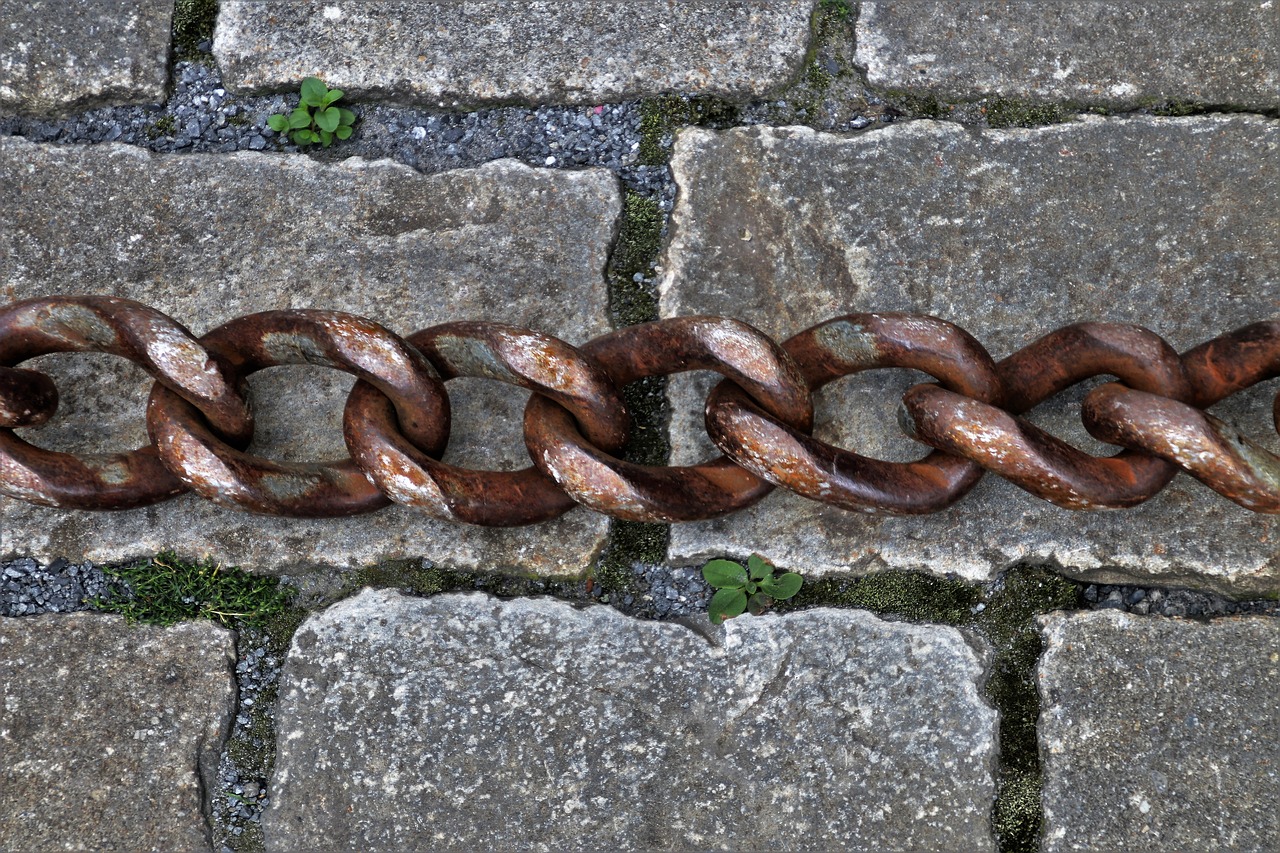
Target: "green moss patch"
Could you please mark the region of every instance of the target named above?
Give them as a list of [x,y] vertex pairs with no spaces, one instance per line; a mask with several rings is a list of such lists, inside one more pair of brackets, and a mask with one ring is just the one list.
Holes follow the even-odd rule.
[[667,161],[674,132],[682,127],[691,126],[720,128],[732,126],[738,122],[740,111],[737,106],[723,99],[712,96],[700,96],[686,97],[670,95],[644,100],[641,104],[639,163],[647,165],[664,165]]
[[211,562],[188,562],[167,553],[132,564],[102,569],[112,581],[113,591],[109,597],[91,602],[100,611],[123,614],[129,622],[168,626],[184,620],[207,619],[229,628],[239,625],[262,626],[281,616],[289,608],[291,593],[280,586],[277,578],[251,575],[235,567],[227,568]]
[[208,57],[208,52],[200,49],[200,43],[212,40],[218,11],[218,0],[175,0],[172,21],[172,33],[174,57],[179,60],[200,60]]
[[1034,127],[1059,123],[1068,120],[1073,113],[1065,105],[1026,102],[1009,99],[995,98],[985,102],[985,114],[988,125],[994,128],[1021,127]]
[[652,287],[643,281],[635,281],[636,276],[647,277],[651,272],[660,251],[663,217],[657,199],[628,190],[624,195],[619,230],[609,264],[609,304],[610,318],[615,326],[626,326],[657,319],[658,315],[657,296]]

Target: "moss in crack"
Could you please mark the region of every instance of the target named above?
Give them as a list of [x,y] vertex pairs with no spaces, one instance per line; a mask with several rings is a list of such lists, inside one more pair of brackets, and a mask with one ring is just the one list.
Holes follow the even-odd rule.
[[[231,832],[225,815],[240,805],[261,808],[273,770],[276,751],[276,729],[273,711],[278,695],[278,669],[271,667],[273,677],[262,682],[249,707],[243,703],[247,697],[241,697],[240,714],[248,717],[248,724],[234,726],[225,748],[225,754],[241,783],[251,782],[258,787],[257,797],[224,789],[216,792],[213,806],[216,841],[237,853],[259,853],[265,848],[260,825],[256,820],[239,822],[240,834]],[[256,650],[263,650],[266,658],[281,662],[285,659],[293,636],[307,614],[301,607],[289,607],[266,619],[256,627],[242,626],[236,635],[238,668],[261,663],[262,659],[254,655]]]
[[210,62],[212,58],[209,52],[200,48],[201,43],[212,41],[218,10],[218,0],[175,0],[172,21],[172,37],[174,58],[178,60]]
[[168,552],[127,565],[103,567],[103,572],[111,579],[112,595],[91,602],[97,610],[124,615],[129,622],[168,626],[184,620],[208,619],[228,628],[262,625],[288,608],[291,595],[287,589],[281,587],[277,578],[251,575],[236,567],[226,567],[210,561],[189,562]]
[[1069,119],[1075,113],[1069,106],[1061,104],[1037,103],[1001,98],[993,98],[986,101],[983,109],[988,126],[995,128],[1022,127],[1034,127],[1060,123]]
[[824,578],[806,582],[795,598],[778,604],[778,612],[823,605],[866,609],[881,615],[889,615],[912,621],[960,625],[972,619],[973,611],[981,600],[981,589],[975,585],[912,572],[889,571],[856,578]]
[[1040,709],[1035,670],[1042,652],[1042,642],[1034,620],[1036,616],[1053,610],[1075,608],[1083,604],[1079,585],[1044,569],[1019,566],[1007,572],[975,622],[990,640],[995,655],[985,689],[986,697],[1001,713],[1000,740],[1001,768],[992,820],[1001,853],[1021,853],[1038,850],[1042,818],[1040,798],[1041,774],[1036,727]]
[[912,118],[941,119],[951,112],[952,107],[941,101],[933,94],[900,89],[889,89],[882,94],[893,113],[903,117]]
[[658,318],[657,294],[642,280],[650,274],[660,249],[663,218],[657,199],[628,190],[624,195],[622,212],[618,235],[609,264],[610,273],[609,303],[610,317],[615,326],[633,325]]
[[1153,115],[1171,117],[1182,117],[1200,114],[1208,111],[1205,105],[1189,101],[1173,100],[1151,105],[1150,111]]
[[[658,319],[658,300],[651,283],[645,280],[655,264],[660,250],[664,218],[657,200],[628,190],[624,195],[622,216],[609,267],[609,313],[613,326],[622,327]],[[600,586],[600,600],[606,602],[636,591],[637,579],[631,568],[635,562],[664,563],[670,527],[662,524],[647,524],[614,520],[611,524],[607,544],[589,572],[590,584]],[[631,435],[621,455],[631,462],[653,465],[665,464],[669,454],[667,431],[669,412],[665,394],[667,383],[665,377],[652,377],[635,382],[622,390],[632,421]],[[672,108],[669,103],[665,118],[651,119],[661,124],[685,114],[686,106]],[[658,99],[646,102],[647,118],[656,115],[662,100],[688,104],[680,99]],[[665,148],[652,155],[665,162]]]
[[176,131],[176,121],[173,115],[165,115],[158,119],[146,128],[145,133],[148,139],[153,141],[163,136],[168,136],[173,135]]
[[652,524],[615,520],[611,524],[608,544],[592,569],[591,574],[594,584],[598,584],[601,590],[600,601],[608,604],[628,594],[638,595],[640,591],[638,578],[632,568],[635,563],[649,563],[660,564],[665,562],[670,528],[664,524]]
[[739,116],[739,108],[730,102],[714,96],[684,96],[666,95],[641,101],[640,142],[638,162],[643,165],[664,165],[667,161],[675,130],[685,126],[713,127],[718,128],[731,126],[737,123]]

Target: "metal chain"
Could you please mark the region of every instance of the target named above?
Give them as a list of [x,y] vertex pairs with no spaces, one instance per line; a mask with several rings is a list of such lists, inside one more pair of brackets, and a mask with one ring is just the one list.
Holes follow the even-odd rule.
[[[198,339],[173,318],[130,300],[90,296],[32,299],[0,309],[0,494],[32,503],[72,509],[117,510],[146,506],[191,490],[220,505],[257,513],[298,517],[343,516],[373,511],[394,501],[446,520],[492,527],[545,522],[581,505],[617,518],[650,522],[680,522],[718,517],[752,505],[777,486],[849,510],[916,514],[940,511],[956,502],[989,470],[1056,505],[1074,509],[1127,508],[1153,497],[1182,469],[1247,510],[1280,514],[1280,459],[1203,410],[1240,391],[1280,374],[1280,322],[1255,323],[1178,355],[1162,338],[1139,326],[1083,322],[1054,331],[997,363],[967,331],[937,318],[906,314],[852,314],[826,321],[779,344],[745,322],[719,317],[684,317],[627,327],[575,347],[548,335],[494,322],[448,323],[402,338],[371,320],[337,311],[271,311],[234,319]],[[151,443],[130,453],[88,458],[40,449],[17,436],[13,429],[38,427],[54,415],[59,395],[49,376],[17,365],[40,354],[90,351],[110,353],[137,363],[156,380],[145,411]],[[257,370],[282,364],[321,364],[357,377],[345,407],[343,432],[350,459],[306,464],[272,462],[245,452],[254,432],[245,379]],[[906,433],[933,450],[918,462],[891,464],[815,440],[812,392],[839,377],[879,368],[913,368],[938,380],[906,390],[898,415]],[[643,466],[618,458],[631,427],[620,389],[639,379],[692,370],[715,370],[726,378],[708,395],[705,426],[724,457],[690,467]],[[446,381],[462,376],[494,379],[532,391],[524,416],[525,443],[534,466],[515,472],[475,471],[440,462],[451,430]],[[1110,458],[1093,458],[1018,416],[1073,384],[1101,374],[1119,378],[1088,393],[1081,414],[1089,434],[1125,449]],[[1272,413],[1280,430],[1280,395]]]

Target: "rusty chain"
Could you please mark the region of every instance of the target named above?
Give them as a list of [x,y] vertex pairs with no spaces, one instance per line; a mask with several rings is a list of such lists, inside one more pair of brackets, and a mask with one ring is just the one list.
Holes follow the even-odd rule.
[[[0,494],[35,504],[72,509],[111,510],[147,506],[190,490],[220,505],[256,513],[301,517],[351,516],[398,502],[437,518],[487,527],[545,522],[581,505],[617,518],[650,522],[680,522],[718,517],[754,504],[776,486],[849,510],[914,514],[940,511],[962,498],[988,470],[1057,505],[1074,509],[1128,508],[1154,496],[1182,469],[1249,511],[1280,514],[1280,460],[1204,410],[1235,393],[1280,374],[1280,322],[1258,322],[1178,354],[1155,333],[1129,324],[1080,323],[1054,331],[998,362],[965,330],[937,318],[902,313],[853,314],[826,321],[779,344],[744,322],[718,317],[685,317],[626,327],[576,347],[553,337],[494,322],[451,322],[402,338],[371,320],[339,312],[311,310],[272,311],[237,318],[197,338],[177,321],[142,304],[116,297],[35,298],[0,309]],[[145,411],[151,444],[125,454],[85,457],[38,448],[13,431],[45,424],[57,408],[58,392],[49,376],[17,365],[43,354],[89,351],[113,354],[140,365],[156,380]],[[244,380],[255,371],[282,364],[320,364],[357,377],[344,409],[343,434],[350,456],[339,461],[309,464],[272,462],[246,452],[255,428]],[[898,414],[905,432],[932,450],[916,463],[886,463],[814,439],[812,391],[845,375],[883,368],[912,368],[938,380],[906,390]],[[618,458],[631,429],[620,389],[640,378],[709,369],[725,376],[706,400],[706,428],[724,456],[690,467],[644,466]],[[470,470],[440,461],[451,432],[446,381],[462,376],[494,379],[532,391],[524,416],[524,437],[533,466],[512,472]],[[1090,435],[1124,449],[1109,458],[1092,457],[1019,416],[1063,390],[1096,375],[1117,377],[1087,394],[1081,416]],[[1280,430],[1280,395],[1272,413]]]

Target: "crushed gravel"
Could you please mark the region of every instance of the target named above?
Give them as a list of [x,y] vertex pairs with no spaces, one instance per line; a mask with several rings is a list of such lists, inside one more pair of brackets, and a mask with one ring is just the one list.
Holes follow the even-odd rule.
[[[674,187],[667,168],[639,164],[641,114],[638,102],[576,107],[508,107],[464,113],[439,113],[374,104],[345,103],[359,117],[352,138],[329,150],[309,146],[305,151],[320,159],[337,161],[354,155],[368,159],[391,159],[426,173],[471,167],[502,158],[514,158],[533,166],[569,168],[601,167],[614,171],[629,190],[660,198],[664,211],[674,202]],[[228,153],[238,151],[300,151],[298,147],[266,126],[269,115],[287,113],[297,105],[297,95],[248,96],[232,94],[224,88],[216,68],[199,62],[180,62],[175,66],[173,94],[163,106],[99,108],[60,120],[0,115],[0,135],[18,135],[35,142],[63,144],[125,143],[164,153]]]

